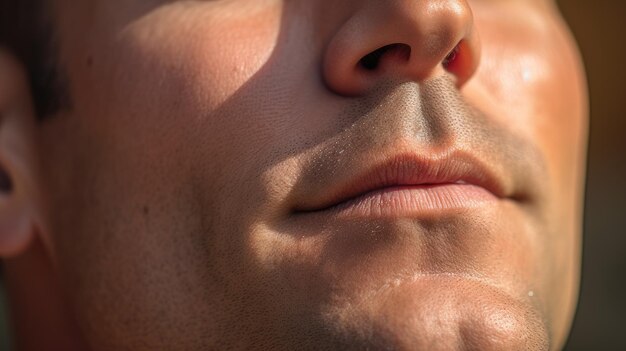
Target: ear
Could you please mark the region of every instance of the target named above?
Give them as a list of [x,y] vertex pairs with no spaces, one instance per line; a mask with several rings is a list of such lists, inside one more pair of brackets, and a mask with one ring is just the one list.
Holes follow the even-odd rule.
[[32,100],[30,96],[28,80],[24,68],[9,54],[0,47],[0,258],[10,258],[19,255],[25,251],[33,241],[40,216],[39,195],[37,187],[37,164],[35,154],[35,133],[36,122]]

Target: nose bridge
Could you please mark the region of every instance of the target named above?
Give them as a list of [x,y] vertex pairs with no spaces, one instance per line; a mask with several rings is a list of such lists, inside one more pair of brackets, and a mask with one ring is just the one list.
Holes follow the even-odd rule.
[[[331,40],[325,53],[324,68],[325,78],[330,87],[340,93],[348,95],[358,95],[380,79],[393,77],[405,80],[421,81],[444,69],[454,74],[460,86],[471,76],[477,64],[479,50],[473,24],[472,12],[466,0],[367,0],[356,2],[349,19],[340,27]],[[364,58],[371,61],[372,57],[377,60],[376,64],[362,65]]]

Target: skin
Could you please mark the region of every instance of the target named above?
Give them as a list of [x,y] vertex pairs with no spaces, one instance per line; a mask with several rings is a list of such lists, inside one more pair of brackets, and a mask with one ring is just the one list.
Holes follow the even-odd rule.
[[[553,2],[538,0],[412,0],[377,1],[349,0],[83,1],[55,0],[52,10],[58,32],[60,60],[69,84],[73,106],[42,122],[36,122],[23,69],[6,51],[0,61],[0,165],[15,185],[0,196],[0,254],[4,259],[18,350],[41,349],[51,345],[93,350],[222,349],[558,350],[568,335],[577,297],[587,119],[585,82],[578,51]],[[507,195],[480,207],[385,218],[342,218],[299,211],[340,178],[349,178],[358,165],[402,151],[431,156],[452,148],[482,160],[505,185]],[[375,70],[363,70],[358,61],[376,49],[391,44],[402,44],[383,56]],[[454,62],[441,64],[460,42]]]

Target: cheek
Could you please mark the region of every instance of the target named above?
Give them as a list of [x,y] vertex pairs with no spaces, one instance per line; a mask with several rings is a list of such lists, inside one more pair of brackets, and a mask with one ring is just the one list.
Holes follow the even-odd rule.
[[181,94],[190,93],[203,104],[205,108],[214,109],[230,97],[267,62],[276,44],[281,16],[281,4],[277,1],[260,1],[256,5],[252,2],[236,5],[244,8],[230,8],[236,6],[231,3],[211,2],[201,2],[197,4],[181,4],[167,5],[143,17],[126,27],[122,32],[122,36],[127,62],[120,63],[131,70],[127,73],[136,81],[141,82],[148,91],[152,88],[163,88],[163,82],[174,83],[169,92],[161,96],[173,95],[182,101],[192,99]]
[[[80,108],[89,123],[85,122],[85,132],[112,164],[124,166],[128,174],[119,177],[143,178],[146,187],[134,189],[133,196],[147,198],[153,187],[168,188],[177,183],[191,184],[199,179],[212,179],[203,183],[203,193],[220,193],[220,176],[226,173],[223,165],[238,162],[230,160],[244,154],[243,145],[250,143],[247,138],[259,140],[251,135],[249,125],[257,122],[245,108],[258,103],[258,97],[241,104],[230,114],[223,112],[225,105],[243,90],[267,63],[275,49],[282,13],[281,1],[273,0],[256,1],[214,1],[176,2],[156,8],[110,34],[101,34],[94,56],[93,68],[87,73],[97,85],[84,96],[79,96],[78,101],[90,101]],[[94,158],[94,163],[106,173],[105,160]],[[130,197],[126,192],[120,197]]]
[[70,58],[76,106],[77,123],[90,140],[104,142],[103,149],[113,145],[123,151],[123,159],[144,155],[129,155],[130,150],[149,150],[163,159],[174,154],[180,159],[194,144],[205,145],[204,150],[217,149],[215,138],[223,131],[230,132],[237,129],[237,124],[227,118],[215,118],[215,111],[246,84],[270,58],[276,44],[282,12],[281,2],[277,0],[234,2],[224,1],[172,2],[145,13],[130,22],[120,24],[118,19],[105,17],[96,21],[88,50],[71,50]]
[[577,48],[564,25],[556,13],[545,11],[535,14],[534,9],[513,14],[502,14],[500,18],[490,15],[476,18],[483,44],[482,64],[475,78],[466,88],[465,94],[504,126],[528,141],[544,156],[548,170],[548,177],[544,181],[547,195],[542,203],[545,208],[545,227],[541,228],[542,237],[540,245],[545,248],[542,254],[543,267],[555,267],[549,272],[545,271],[546,299],[555,335],[562,337],[566,331],[574,304],[578,278],[580,233],[587,125],[587,98],[585,78]]
[[[80,123],[84,125],[77,134],[90,141],[89,159],[83,161],[96,170],[98,186],[95,191],[109,190],[102,198],[120,212],[134,213],[145,204],[171,204],[162,220],[176,221],[176,215],[191,213],[201,216],[198,209],[190,210],[177,202],[194,203],[195,197],[189,189],[195,186],[200,194],[221,194],[220,177],[229,158],[240,139],[242,122],[239,116],[226,116],[217,110],[236,94],[266,63],[274,50],[281,18],[281,1],[264,0],[243,2],[216,1],[176,2],[156,8],[110,34],[101,29],[98,45],[93,51],[94,65],[87,74],[96,85],[81,84],[87,96],[77,98],[83,105],[77,107]],[[186,228],[188,232],[197,232],[196,228]],[[119,184],[125,185],[121,192]],[[160,223],[164,229],[167,223]]]
[[[82,59],[84,52],[71,51],[73,65],[72,78],[77,104],[68,119],[56,119],[56,128],[67,129],[69,138],[49,142],[61,155],[55,159],[67,160],[65,168],[51,165],[47,168],[69,170],[66,174],[60,174],[56,183],[66,184],[64,194],[73,200],[56,202],[74,204],[72,208],[56,211],[59,216],[55,225],[62,265],[76,294],[83,321],[94,321],[91,334],[110,345],[150,328],[154,338],[164,340],[178,332],[187,334],[190,340],[200,340],[199,332],[212,327],[208,322],[203,325],[190,325],[183,320],[171,324],[188,329],[182,332],[160,324],[161,316],[202,320],[210,319],[214,311],[206,311],[207,277],[203,276],[206,260],[203,217],[204,209],[196,205],[196,193],[212,193],[205,188],[215,187],[214,182],[206,182],[199,186],[197,179],[214,179],[213,174],[221,170],[212,162],[226,154],[216,147],[234,125],[227,119],[215,119],[210,128],[199,128],[201,118],[211,113],[251,78],[268,59],[274,47],[281,14],[279,1],[248,1],[250,8],[238,11],[227,8],[231,2],[177,2],[158,8],[111,34],[101,30],[90,51],[94,61],[87,67]],[[159,347],[199,349],[161,342]]]
[[466,93],[489,111],[492,116],[508,126],[512,131],[525,137],[537,146],[545,156],[553,174],[556,186],[566,181],[566,188],[571,191],[578,181],[570,176],[581,173],[581,156],[585,143],[587,103],[584,76],[578,52],[572,39],[557,15],[543,11],[540,17],[532,11],[525,15],[504,15],[499,18],[507,18],[507,22],[488,16],[477,20],[483,43],[483,59],[475,80],[468,87]]
[[[243,157],[251,152],[244,147],[251,145],[255,148],[263,139],[259,131],[264,129],[262,118],[250,118],[264,113],[258,107],[267,104],[258,87],[249,87],[265,70],[276,49],[283,11],[282,1],[274,0],[256,1],[221,1],[177,2],[163,6],[126,26],[112,46],[118,57],[97,81],[108,81],[110,85],[103,87],[103,96],[112,95],[112,101],[102,102],[109,109],[103,119],[113,123],[102,128],[118,138],[117,145],[125,145],[125,150],[140,150],[150,146],[153,155],[170,156],[186,164],[194,164],[193,169],[184,169],[174,164],[171,168],[180,172],[178,179],[192,176],[201,179],[215,179],[228,172],[223,168],[229,164],[253,164]],[[119,116],[132,116],[125,122],[125,128],[118,128]],[[250,90],[258,93],[242,101],[239,96]],[[266,87],[266,91],[273,92],[274,87]]]

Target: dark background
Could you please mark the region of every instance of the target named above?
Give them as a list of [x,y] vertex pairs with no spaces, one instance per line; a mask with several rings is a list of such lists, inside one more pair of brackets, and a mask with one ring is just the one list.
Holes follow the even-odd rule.
[[591,106],[590,138],[585,211],[584,246],[581,294],[577,313],[566,351],[589,350],[626,350],[626,125],[626,90],[624,86],[626,82],[626,0],[559,0],[559,4],[564,15],[577,39],[585,61],[588,76]]
[[[623,111],[626,105],[626,55],[626,0],[559,0],[559,4],[579,43],[586,65],[589,82],[591,114],[589,157],[585,212],[583,269],[580,301],[572,332],[565,351],[590,350],[626,350],[626,117]],[[7,337],[4,333],[3,306],[0,280],[0,350],[8,350]]]

